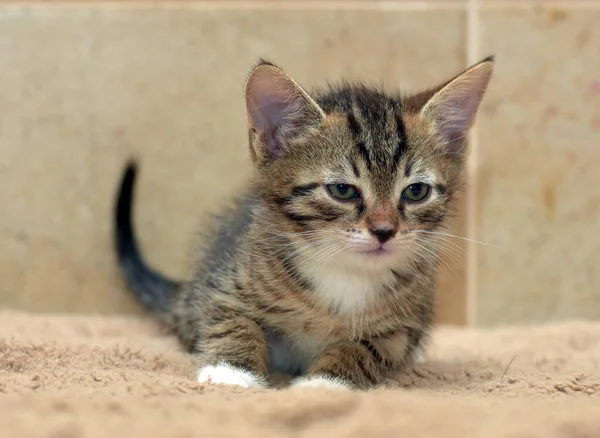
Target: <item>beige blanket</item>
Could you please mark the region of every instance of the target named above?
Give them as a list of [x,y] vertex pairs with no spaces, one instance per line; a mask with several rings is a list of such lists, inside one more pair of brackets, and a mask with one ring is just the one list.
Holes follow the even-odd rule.
[[490,331],[469,329],[441,328],[435,333],[424,364],[418,365],[383,389],[362,393],[307,389],[242,390],[216,386],[208,387],[195,383],[193,361],[179,349],[178,343],[150,321],[123,318],[32,315],[13,312],[0,312],[0,437],[48,437],[57,438],[102,437],[314,437],[600,437],[600,323],[573,322],[530,328],[507,328]]

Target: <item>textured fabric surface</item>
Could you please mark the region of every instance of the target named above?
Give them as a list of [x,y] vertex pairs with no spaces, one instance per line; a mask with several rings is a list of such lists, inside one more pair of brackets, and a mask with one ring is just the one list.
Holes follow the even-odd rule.
[[286,389],[247,390],[215,386],[209,387],[195,383],[193,359],[179,349],[178,343],[150,321],[131,318],[43,315],[0,311],[0,436],[69,438],[82,437],[260,437],[373,437],[600,437],[600,323],[571,322],[535,327],[512,327],[490,330],[439,328],[434,334],[426,354],[426,361],[390,382],[387,388],[364,393],[314,389]]

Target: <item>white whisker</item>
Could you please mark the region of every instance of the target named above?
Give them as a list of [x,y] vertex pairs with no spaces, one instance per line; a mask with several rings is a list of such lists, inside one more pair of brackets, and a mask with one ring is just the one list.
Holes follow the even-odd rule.
[[437,235],[451,237],[463,240],[470,242],[494,247],[494,245],[481,241],[460,236],[455,235],[453,234],[437,232],[429,230],[407,230],[402,232],[405,234],[414,233],[420,233]]
[[457,275],[456,271],[449,265],[447,261],[446,261],[432,250],[419,243],[415,241],[412,242],[421,248],[426,251],[434,257],[433,262],[435,263],[440,262],[444,265],[447,266],[454,275]]
[[305,261],[307,267],[315,264],[318,262],[322,261],[331,256],[335,253],[340,251],[344,249],[344,247],[339,245],[330,244],[321,250],[314,254]]
[[326,244],[337,241],[338,238],[334,236],[329,237],[315,242],[310,242],[306,244],[287,254],[282,260],[283,263],[298,254],[302,253],[302,252],[319,245]]
[[463,262],[459,257],[464,255],[453,251],[457,251],[455,249],[451,249],[445,246],[439,244],[442,242],[438,242],[438,248],[441,252],[447,256],[453,261],[460,265],[461,267],[465,267]]

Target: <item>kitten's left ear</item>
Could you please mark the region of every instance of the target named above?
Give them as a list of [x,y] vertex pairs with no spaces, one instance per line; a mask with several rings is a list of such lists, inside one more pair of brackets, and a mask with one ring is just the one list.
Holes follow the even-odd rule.
[[422,118],[433,122],[447,141],[448,148],[454,153],[461,148],[475,119],[477,112],[492,75],[494,66],[494,57],[488,57],[465,71],[449,82],[433,95],[424,106],[421,111]]
[[283,157],[286,151],[297,141],[319,127],[325,118],[325,114],[315,101],[292,79],[279,68],[265,61],[261,61],[251,73],[246,85],[246,104],[248,120],[251,130],[258,134],[260,143],[258,153],[268,159],[279,158]]

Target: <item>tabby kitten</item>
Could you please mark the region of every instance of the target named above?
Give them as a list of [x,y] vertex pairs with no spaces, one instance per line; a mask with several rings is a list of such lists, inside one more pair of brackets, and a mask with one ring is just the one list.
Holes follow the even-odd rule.
[[249,133],[249,151],[256,172],[245,196],[232,202],[232,207],[215,220],[193,280],[178,284],[151,270],[138,251],[130,216],[136,167],[132,162],[125,172],[116,209],[116,240],[119,260],[128,284],[142,303],[169,326],[199,362],[199,382],[257,387],[267,386],[270,372],[293,375],[292,385],[366,389],[377,385],[407,365],[432,325],[437,270],[440,259],[440,230],[446,225],[464,179],[467,137],[494,69],[491,56],[439,86],[413,96],[390,93],[358,83],[345,83],[308,93],[278,67],[262,60],[252,71],[246,83],[246,103]]

